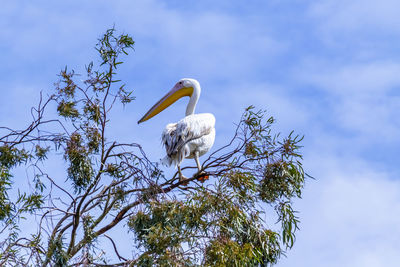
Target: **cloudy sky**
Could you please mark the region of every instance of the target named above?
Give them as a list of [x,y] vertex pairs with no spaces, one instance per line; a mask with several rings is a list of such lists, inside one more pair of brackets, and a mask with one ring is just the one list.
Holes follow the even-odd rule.
[[192,77],[199,80],[203,90],[197,112],[213,112],[217,119],[217,134],[216,147],[229,137],[244,107],[252,104],[267,111],[277,119],[276,130],[287,134],[292,130],[305,136],[303,153],[306,171],[317,179],[307,181],[303,199],[295,202],[302,221],[295,246],[277,266],[394,266],[400,262],[400,160],[398,154],[400,146],[400,26],[400,2],[393,0],[334,0],[312,1],[301,0],[197,1],[192,0],[76,1],[2,1],[0,12],[0,126],[22,127],[28,122],[29,108],[36,103],[40,91],[50,93],[57,78],[56,74],[67,65],[79,71],[95,57],[94,45],[103,32],[114,25],[119,31],[131,34],[136,42],[135,52],[125,59],[120,75],[130,89],[134,90],[136,102],[120,110],[115,119],[114,131],[124,138],[143,143],[146,150],[156,161],[164,153],[158,145],[160,131],[167,122],[179,120],[184,113],[186,102],[181,100],[172,108],[145,124],[137,126],[136,121],[181,77]]

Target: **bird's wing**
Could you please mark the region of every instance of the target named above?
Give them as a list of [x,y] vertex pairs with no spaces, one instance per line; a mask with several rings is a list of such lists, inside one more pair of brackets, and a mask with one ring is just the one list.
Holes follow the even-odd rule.
[[183,119],[178,122],[179,123],[168,124],[164,131],[162,135],[162,139],[167,151],[167,155],[170,156],[181,151],[181,150],[185,144],[191,141],[202,137],[209,134],[215,126],[215,118],[212,114],[208,113],[204,113],[202,114],[195,114],[187,116]]

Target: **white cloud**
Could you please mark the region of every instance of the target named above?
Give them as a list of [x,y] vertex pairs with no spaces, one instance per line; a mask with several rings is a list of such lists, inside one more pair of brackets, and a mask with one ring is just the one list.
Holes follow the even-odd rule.
[[396,62],[374,62],[352,63],[348,62],[341,65],[330,62],[319,62],[311,61],[306,64],[305,68],[301,68],[300,75],[304,77],[304,79],[322,87],[319,88],[334,94],[347,95],[360,95],[383,94],[393,89],[393,87],[400,86],[400,63]]
[[[250,81],[247,83],[241,83],[236,85],[232,85],[231,90],[222,94],[212,94],[216,100],[226,96],[229,100],[229,102],[221,103],[225,110],[219,112],[225,115],[227,119],[232,117],[232,107],[236,107],[234,109],[237,114],[237,119],[247,106],[254,105],[258,109],[266,110],[268,116],[273,116],[276,120],[277,125],[273,128],[288,132],[295,130],[300,134],[304,134],[298,131],[304,130],[306,124],[309,124],[312,120],[312,112],[305,104],[305,103],[293,96],[288,88],[286,88],[280,85],[269,83],[253,83]],[[217,106],[217,103],[212,103],[211,105]]]
[[312,60],[304,64],[300,71],[295,73],[300,83],[303,83],[307,86],[313,86],[318,90],[322,91],[329,100],[330,107],[325,107],[325,112],[332,112],[326,116],[333,121],[337,126],[349,130],[353,133],[364,139],[373,140],[372,142],[391,142],[395,141],[400,133],[400,120],[397,114],[400,107],[400,99],[396,89],[400,86],[400,64],[392,62],[343,63],[339,64],[326,61],[317,62]]
[[[2,18],[0,21],[0,35],[2,40],[2,44],[7,47],[9,55],[14,56],[14,60],[37,62],[39,57],[42,60],[63,55],[66,51],[70,51],[70,57],[82,55],[82,48],[78,49],[84,41],[90,40],[90,37],[84,38],[93,28],[93,25],[74,4],[64,5],[57,5],[46,3],[46,8],[44,8],[43,3],[6,3],[0,12]],[[98,33],[93,33],[92,40]],[[85,46],[91,46],[87,42]],[[83,52],[88,52],[84,48]]]
[[396,227],[400,222],[400,181],[395,179],[397,174],[374,170],[368,163],[355,158],[323,158],[315,156],[308,159],[307,165],[312,166],[313,175],[319,179],[308,182],[304,194],[304,199],[298,202],[298,207],[302,221],[296,245],[286,258],[278,266],[350,266],[356,267],[395,266],[400,260],[400,254],[398,254],[398,245],[400,241],[400,228]]
[[363,60],[399,60],[397,49],[399,43],[400,31],[399,25],[400,19],[397,12],[400,8],[400,2],[395,0],[384,0],[380,1],[368,0],[329,0],[325,1],[315,1],[310,4],[305,16],[312,25],[309,30],[315,38],[314,42],[320,47],[315,51],[324,55],[330,55],[330,61],[334,62],[338,60],[346,61]]
[[397,11],[400,9],[400,2],[395,0],[383,0],[379,1],[369,0],[329,0],[325,1],[315,2],[310,8],[310,14],[315,17],[323,21],[322,26],[329,30],[351,32],[355,32],[375,31],[380,30],[384,32],[392,32],[399,33],[399,29],[397,26],[400,22],[400,18]]
[[261,27],[249,18],[233,16],[227,13],[212,11],[179,10],[165,5],[158,1],[142,1],[131,6],[127,6],[124,2],[120,2],[118,12],[123,16],[125,25],[130,25],[138,41],[137,49],[149,49],[158,47],[151,59],[146,55],[146,63],[152,63],[158,68],[162,67],[167,70],[172,68],[175,75],[194,75],[199,78],[206,79],[230,79],[250,73],[261,64],[265,63],[267,57],[270,61],[286,49],[286,45],[278,42],[268,34],[268,25]]

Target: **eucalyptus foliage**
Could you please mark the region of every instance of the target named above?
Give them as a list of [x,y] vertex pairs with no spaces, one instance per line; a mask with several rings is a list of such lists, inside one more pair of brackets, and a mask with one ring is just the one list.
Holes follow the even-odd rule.
[[[180,182],[177,174],[166,176],[159,165],[148,158],[138,143],[122,143],[108,136],[113,107],[118,104],[126,105],[134,100],[133,94],[117,77],[117,70],[121,67],[122,59],[135,45],[130,35],[116,33],[115,29],[110,29],[100,38],[96,47],[100,60],[88,63],[84,76],[66,68],[61,71],[53,93],[45,101],[41,95],[39,106],[32,109],[33,122],[24,130],[15,130],[1,126],[0,149],[0,218],[2,227],[0,234],[0,266],[206,266],[263,266],[276,263],[283,254],[294,245],[296,232],[299,228],[299,219],[292,205],[294,199],[301,197],[306,175],[302,168],[300,148],[302,138],[292,133],[284,138],[272,131],[274,119],[252,107],[246,108],[229,143],[204,157],[202,168],[210,177],[204,182],[204,174],[194,173],[190,179]],[[131,255],[122,255],[119,249],[123,246],[109,231],[115,229],[131,238],[133,245]],[[18,187],[15,182],[14,171],[25,167],[30,186]],[[50,164],[62,160],[66,168],[55,173],[48,171]],[[19,228],[23,220],[35,225],[37,230],[31,234]],[[106,251],[100,245],[109,242],[114,250]],[[44,112],[52,108],[56,112]],[[190,171],[196,168],[186,167]]]

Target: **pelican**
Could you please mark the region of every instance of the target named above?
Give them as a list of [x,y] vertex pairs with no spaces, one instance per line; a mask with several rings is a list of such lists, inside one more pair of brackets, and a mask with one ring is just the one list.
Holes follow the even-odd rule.
[[199,157],[205,154],[213,145],[215,138],[215,118],[213,114],[209,113],[194,114],[195,108],[200,96],[201,90],[199,82],[197,80],[189,78],[183,78],[176,83],[174,87],[149,110],[138,122],[138,124],[143,122],[151,118],[161,112],[182,97],[189,96],[190,99],[186,109],[186,116],[176,123],[169,123],[164,130],[162,134],[162,142],[166,150],[166,156],[162,162],[169,166],[174,165],[178,167],[179,177],[180,182],[186,179],[182,173],[180,165],[185,158],[194,158],[199,172],[202,173],[202,169],[199,161]]

